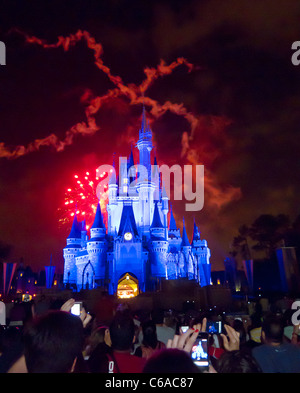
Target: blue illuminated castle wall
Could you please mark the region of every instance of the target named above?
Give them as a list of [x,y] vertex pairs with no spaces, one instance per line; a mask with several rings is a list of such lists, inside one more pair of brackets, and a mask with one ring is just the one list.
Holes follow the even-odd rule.
[[64,262],[64,284],[79,290],[81,289],[103,287],[107,289],[110,295],[116,293],[120,281],[128,274],[137,281],[139,292],[158,290],[161,279],[175,279],[184,278],[195,281],[202,286],[211,285],[210,250],[205,239],[201,240],[199,229],[194,221],[193,238],[191,244],[188,238],[184,222],[182,236],[177,225],[172,210],[169,211],[169,200],[161,181],[155,157],[151,168],[152,132],[147,122],[144,109],[137,147],[139,151],[139,164],[146,168],[149,176],[145,180],[141,175],[133,190],[128,191],[128,185],[131,181],[129,168],[134,165],[132,149],[130,156],[120,167],[118,178],[114,170],[110,177],[108,186],[107,221],[107,228],[104,223],[99,202],[89,237],[84,222],[79,222],[75,213],[73,224],[67,240],[67,245],[63,250]]

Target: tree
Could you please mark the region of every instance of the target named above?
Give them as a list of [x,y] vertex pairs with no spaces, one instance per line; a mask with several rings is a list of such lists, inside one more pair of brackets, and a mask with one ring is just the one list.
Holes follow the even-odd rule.
[[295,247],[296,249],[296,253],[298,261],[300,262],[300,215],[298,215],[293,223],[290,227],[286,232],[284,236],[284,240],[285,246],[290,247]]
[[239,229],[239,235],[234,238],[232,246],[233,246],[234,252],[231,254],[235,256],[238,252],[242,257],[243,259],[247,260],[251,259],[251,254],[249,246],[248,238],[250,237],[251,233],[251,231],[249,227],[245,225],[242,225]]
[[[242,258],[247,260],[252,258],[250,250],[265,252],[267,258],[271,258],[276,249],[280,244],[284,244],[288,238],[288,234],[291,229],[290,220],[288,216],[283,214],[280,214],[276,216],[269,214],[264,214],[255,219],[251,226],[243,225],[238,229],[238,236],[235,237],[233,241],[233,248],[235,252],[240,254]],[[299,229],[298,233],[300,237],[300,215],[299,219],[295,221],[294,226],[296,225]],[[296,237],[295,230],[289,234],[289,238]],[[249,245],[249,241],[250,239],[256,243],[251,248]]]
[[285,235],[290,225],[290,221],[289,217],[283,214],[280,214],[276,216],[268,214],[263,214],[256,219],[253,223],[250,228],[250,236],[252,240],[257,241],[252,247],[253,250],[260,251],[265,251],[267,258],[270,258],[278,245],[283,243]]

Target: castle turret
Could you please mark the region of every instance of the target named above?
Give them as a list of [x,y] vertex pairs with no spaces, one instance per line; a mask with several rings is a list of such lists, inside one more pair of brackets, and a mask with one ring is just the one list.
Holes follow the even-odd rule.
[[143,105],[142,120],[141,127],[139,131],[139,139],[137,143],[137,146],[139,150],[139,154],[140,158],[139,160],[139,164],[145,166],[148,172],[148,178],[150,181],[151,171],[151,162],[150,153],[152,149],[153,145],[152,144],[152,132],[150,127],[147,121],[145,112],[145,108]]
[[[131,151],[129,157],[127,161],[127,166],[128,178],[129,186],[135,181],[136,175],[136,170],[135,168],[132,146],[131,144]],[[129,194],[130,194],[134,193],[135,189],[135,188],[133,189],[129,189]]]
[[86,225],[86,221],[85,218],[82,222],[81,233],[81,246],[82,248],[86,248],[88,238]]
[[210,285],[211,281],[211,275],[210,254],[210,250],[207,245],[207,241],[203,239],[201,241],[200,232],[194,220],[193,236],[192,247],[192,252],[195,259],[195,263],[197,271],[197,280],[201,286]]
[[180,250],[182,241],[181,237],[180,230],[177,226],[174,216],[173,211],[172,205],[171,204],[170,213],[170,217],[168,233],[169,248],[170,252],[175,253],[176,253]]
[[194,243],[195,245],[197,241],[200,240],[200,232],[196,224],[195,220],[194,218],[193,234],[192,246]]
[[76,257],[81,248],[81,240],[82,242],[81,233],[81,223],[78,222],[76,213],[75,212],[71,230],[69,235],[67,238],[67,246],[63,250],[63,254],[65,262],[64,267],[64,275],[63,280],[64,284],[68,284],[72,285],[77,283]]
[[118,200],[117,202],[118,190],[118,183],[116,174],[115,163],[113,159],[113,167],[111,170],[109,180],[108,189],[108,193],[109,201],[106,207],[107,208],[108,218],[108,229],[107,227],[108,234],[113,236],[116,235],[116,227],[115,225],[117,208]]
[[87,249],[89,261],[92,267],[93,273],[95,276],[95,282],[102,285],[105,278],[105,265],[107,245],[106,236],[106,229],[104,224],[100,206],[98,202],[95,218],[92,226],[90,230],[90,239],[87,243]]
[[165,229],[165,237],[167,240],[168,234],[168,225],[167,220],[168,222],[167,215],[169,210],[168,205],[169,198],[168,197],[165,187],[164,183],[162,186],[162,193],[161,197],[162,203],[162,208],[161,208],[163,215],[163,225]]
[[95,216],[93,224],[91,227],[90,231],[91,237],[90,241],[92,241],[92,239],[102,239],[105,237],[106,229],[104,224],[101,210],[100,203],[98,202]]
[[109,175],[108,189],[109,191],[109,203],[112,204],[116,203],[116,201],[118,186],[116,176],[115,162],[113,160],[113,167]]
[[160,182],[159,165],[158,167],[156,156],[154,158],[154,163],[152,167],[151,176],[151,180],[155,185],[155,189],[153,197],[154,201],[156,202],[160,200]]
[[193,261],[192,248],[187,235],[184,218],[183,221],[183,228],[182,239],[181,248],[183,256],[184,262],[183,266],[180,268],[184,270],[181,273],[182,277],[184,275],[189,278],[194,278],[195,274],[193,263]]
[[167,254],[169,245],[167,239],[165,235],[165,228],[161,220],[157,202],[155,205],[152,223],[150,229],[150,251],[152,259],[151,268],[151,272],[153,276],[160,277],[168,277],[167,268]]
[[139,132],[139,139],[137,143],[137,146],[139,150],[139,164],[137,186],[137,190],[139,198],[139,219],[138,221],[144,235],[149,236],[149,231],[151,223],[151,219],[153,214],[154,201],[155,183],[151,179],[151,158],[150,154],[153,146],[152,143],[152,132],[147,122],[145,113],[145,109],[143,106],[142,123]]

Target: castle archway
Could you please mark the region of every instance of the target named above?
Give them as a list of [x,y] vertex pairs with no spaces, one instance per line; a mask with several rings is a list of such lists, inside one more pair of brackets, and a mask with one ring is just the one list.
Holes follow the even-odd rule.
[[82,289],[93,289],[95,284],[95,270],[93,266],[89,260],[88,262],[85,266],[82,273]]
[[128,273],[128,272],[121,276],[121,277],[118,282],[117,293],[118,298],[131,298],[137,296],[139,291],[138,290],[139,285],[138,284],[138,280],[132,273]]

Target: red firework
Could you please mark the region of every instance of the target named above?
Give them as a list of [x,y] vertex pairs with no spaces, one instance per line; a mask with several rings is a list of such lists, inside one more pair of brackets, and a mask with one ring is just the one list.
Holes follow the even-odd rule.
[[104,184],[104,191],[98,195],[99,191],[98,185],[101,181],[106,179],[108,175],[107,171],[99,174],[98,170],[87,171],[82,174],[74,174],[73,179],[73,184],[66,188],[64,201],[62,207],[58,208],[59,216],[59,223],[61,227],[66,225],[70,227],[72,224],[75,212],[79,221],[85,220],[87,229],[89,229],[93,223],[98,202],[100,199],[100,205],[104,220],[105,223],[107,218],[106,206],[108,199],[108,186]]

